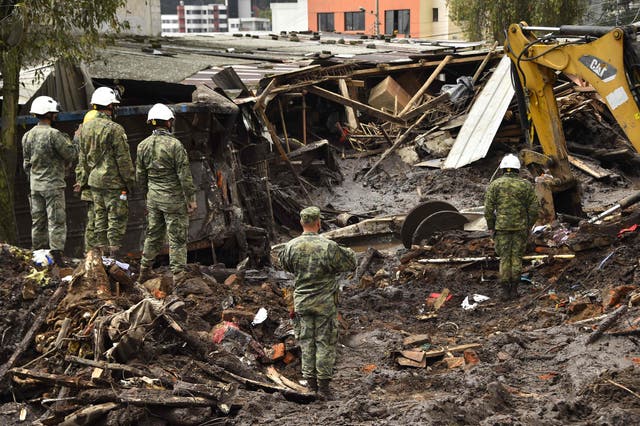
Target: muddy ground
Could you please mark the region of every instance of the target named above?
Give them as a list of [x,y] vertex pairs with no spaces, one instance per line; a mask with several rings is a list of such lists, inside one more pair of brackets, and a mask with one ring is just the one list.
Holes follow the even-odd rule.
[[[278,392],[254,389],[241,405],[225,415],[214,411],[192,411],[193,424],[278,424],[285,425],[318,424],[368,425],[373,424],[483,424],[618,425],[635,423],[640,411],[640,349],[637,335],[605,335],[591,345],[586,342],[598,321],[587,321],[617,308],[610,291],[622,285],[636,286],[640,237],[632,231],[617,239],[616,232],[629,224],[621,222],[610,225],[600,232],[611,237],[607,245],[577,252],[575,258],[527,265],[518,300],[502,301],[496,283],[497,265],[494,261],[438,265],[421,265],[416,259],[449,256],[482,256],[494,254],[490,237],[484,232],[467,233],[458,231],[440,234],[427,242],[433,248],[416,253],[397,246],[381,248],[360,282],[350,276],[342,277],[341,329],[334,387],[337,401],[301,403]],[[414,169],[392,155],[375,177],[363,182],[359,177],[376,158],[340,160],[345,182],[329,191],[322,189],[312,195],[319,206],[330,204],[334,209],[375,215],[405,213],[422,199],[445,199],[461,209],[482,205],[485,189],[503,152],[492,152],[488,158],[461,170]],[[270,318],[260,326],[251,327],[246,319],[239,325],[266,348],[279,340],[274,336],[289,324],[288,311],[282,290],[292,282],[276,270],[254,271],[251,279],[224,283],[211,279],[203,267],[191,287],[178,295],[188,303],[187,326],[206,337],[228,306],[252,312],[265,306]],[[35,289],[35,299],[23,300],[23,279],[28,270],[28,260],[16,261],[16,254],[3,253],[0,260],[4,273],[0,285],[0,334],[2,338],[0,362],[4,363],[58,283],[54,280]],[[400,367],[395,360],[407,335],[429,334],[424,350],[476,343],[477,365],[466,361],[450,369],[445,358],[462,358],[461,352],[428,359],[425,368]],[[203,379],[191,364],[192,350],[159,333],[155,338],[162,349],[147,347],[133,365],[159,363],[182,378]],[[25,424],[17,420],[21,409],[27,407],[27,424],[43,414],[42,398],[54,392],[3,384],[0,417],[1,424]],[[633,190],[632,178],[598,182],[579,174],[586,187],[585,202],[588,208],[609,204]],[[178,420],[161,411],[132,409],[128,412],[122,409],[93,424],[186,424],[188,415]],[[239,355],[234,360],[244,372],[262,368],[231,343],[210,349],[219,355],[210,359],[218,363],[222,352]],[[452,295],[432,318],[418,319],[434,309],[426,302],[431,293],[439,293],[446,287]],[[288,364],[275,363],[280,372],[292,380],[301,380],[298,359]],[[461,309],[462,299],[476,293],[491,298],[469,311]],[[632,326],[640,314],[638,307],[631,307],[615,327]],[[64,365],[54,359],[36,362],[41,368],[61,369]],[[16,365],[23,365],[40,355],[32,346]],[[104,302],[92,299],[85,309],[95,309]],[[115,302],[124,308],[136,302],[125,298]],[[588,241],[594,229],[578,231]],[[298,355],[294,342],[288,341],[293,354]],[[549,248],[551,252],[567,252],[561,248]],[[629,212],[624,217],[637,218]]]

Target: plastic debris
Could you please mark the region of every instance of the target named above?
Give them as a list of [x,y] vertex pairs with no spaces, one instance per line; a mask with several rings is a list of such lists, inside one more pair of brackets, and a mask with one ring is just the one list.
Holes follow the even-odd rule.
[[53,264],[53,259],[51,255],[49,249],[40,249],[33,251],[32,259],[37,266],[47,266]]
[[254,326],[260,324],[266,320],[268,315],[268,313],[266,309],[262,307],[258,311],[254,317],[252,324]]
[[103,263],[107,268],[115,263],[117,266],[126,271],[128,271],[130,265],[127,263],[121,262],[115,259],[103,256],[102,259]]
[[465,297],[461,305],[464,310],[472,310],[476,308],[477,308],[478,304],[490,299],[488,296],[486,296],[478,294],[473,294],[471,297],[471,301],[475,302],[470,304],[470,300],[469,296]]

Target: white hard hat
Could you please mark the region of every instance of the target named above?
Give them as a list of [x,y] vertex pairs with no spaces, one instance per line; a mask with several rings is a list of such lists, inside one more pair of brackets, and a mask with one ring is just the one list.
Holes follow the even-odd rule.
[[118,96],[116,92],[112,89],[108,87],[100,87],[93,92],[91,99],[91,104],[96,105],[103,106],[107,106],[113,104],[119,104]]
[[521,165],[519,160],[517,156],[513,154],[509,154],[505,155],[500,164],[499,168],[502,169],[520,169]]
[[50,112],[55,113],[59,112],[57,102],[52,98],[48,96],[39,96],[32,101],[30,112],[31,114],[40,115],[44,115]]
[[172,110],[165,105],[160,103],[154,104],[151,109],[149,109],[147,122],[151,122],[153,120],[162,120],[167,121],[175,118],[174,114],[173,114]]

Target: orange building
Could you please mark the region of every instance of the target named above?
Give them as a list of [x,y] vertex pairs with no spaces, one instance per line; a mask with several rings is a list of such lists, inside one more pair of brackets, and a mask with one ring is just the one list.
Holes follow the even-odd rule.
[[389,35],[396,34],[400,37],[412,37],[446,39],[452,39],[461,38],[460,30],[449,20],[446,0],[308,0],[309,29],[313,31],[336,32],[351,34],[364,34],[368,35],[383,34]]

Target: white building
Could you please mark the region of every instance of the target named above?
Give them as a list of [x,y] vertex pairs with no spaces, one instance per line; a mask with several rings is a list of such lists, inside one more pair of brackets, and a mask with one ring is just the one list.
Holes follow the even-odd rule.
[[181,2],[177,7],[177,14],[165,14],[161,16],[162,28],[162,33],[202,33],[225,32],[229,31],[228,23],[227,6],[222,4],[190,5],[185,5]]
[[229,32],[233,33],[251,31],[271,31],[271,21],[266,18],[228,18],[229,28]]
[[271,0],[272,24],[272,31],[278,33],[282,31],[308,31],[308,13],[307,0],[297,0],[297,2],[278,2],[278,0]]

